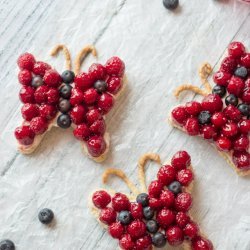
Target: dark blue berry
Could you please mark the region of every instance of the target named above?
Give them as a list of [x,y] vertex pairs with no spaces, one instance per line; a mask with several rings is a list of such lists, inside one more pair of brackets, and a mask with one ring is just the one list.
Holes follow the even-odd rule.
[[229,95],[225,98],[225,102],[227,106],[230,105],[237,106],[238,104],[238,99],[235,95],[231,94]]
[[13,242],[10,240],[6,239],[0,242],[0,250],[15,250],[15,246]]
[[43,85],[44,81],[43,83],[43,80],[41,76],[34,76],[32,80],[32,84],[31,82],[32,87],[37,88],[42,85]]
[[99,81],[101,80],[97,81],[94,83],[94,87],[97,91],[98,93],[102,93],[106,91],[107,87],[107,85],[105,81]]
[[159,227],[158,223],[154,220],[150,220],[146,222],[146,227],[148,232],[152,233],[156,233],[158,231]]
[[201,111],[198,116],[198,120],[200,124],[204,125],[205,124],[209,124],[211,120],[211,115],[209,111]]
[[59,91],[61,97],[65,99],[69,99],[71,95],[71,92],[72,86],[65,84],[63,85],[62,86]]
[[58,116],[57,121],[57,125],[60,127],[65,129],[70,127],[71,125],[71,119],[69,115],[67,114],[62,114]]
[[212,93],[215,94],[219,95],[220,97],[224,97],[226,93],[226,88],[224,86],[216,85],[215,85],[212,90]]
[[165,246],[166,244],[166,237],[164,236],[165,235],[159,232],[158,232],[152,236],[152,244],[156,247],[161,248]]
[[175,181],[171,183],[168,187],[169,190],[176,195],[182,191],[181,184],[177,181]]
[[238,108],[242,115],[245,116],[249,116],[250,114],[250,109],[249,105],[242,103],[238,105]]
[[58,107],[59,111],[63,113],[67,113],[71,108],[71,106],[70,101],[66,99],[61,99],[58,105]]
[[72,83],[74,81],[75,75],[73,71],[68,70],[64,71],[61,75],[62,81],[67,84]]
[[147,206],[148,207],[144,207],[143,210],[143,214],[145,219],[148,220],[152,219],[154,216],[154,211],[151,207]]
[[42,209],[39,213],[38,216],[38,217],[41,223],[46,224],[47,224],[51,223],[54,217],[54,215],[53,211],[47,208]]
[[118,214],[118,218],[117,218],[119,222],[120,220],[121,224],[126,225],[127,225],[131,222],[132,218],[131,213],[128,211],[122,211]]
[[177,8],[179,4],[179,0],[163,0],[163,4],[165,7],[166,8],[170,10],[173,10]]
[[236,69],[234,73],[235,76],[245,79],[246,78],[248,74],[248,70],[244,67],[240,67]]
[[149,203],[149,199],[148,194],[144,193],[142,193],[138,195],[136,199],[137,203],[143,204],[142,205],[143,207],[147,206]]

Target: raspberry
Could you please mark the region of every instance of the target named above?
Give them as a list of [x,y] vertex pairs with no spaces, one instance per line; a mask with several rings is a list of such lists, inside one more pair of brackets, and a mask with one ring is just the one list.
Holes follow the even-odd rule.
[[128,234],[124,234],[119,241],[119,245],[121,249],[126,250],[133,250],[135,246],[134,242],[132,240],[131,236]]
[[189,155],[186,151],[177,151],[179,152],[175,153],[171,160],[171,162],[172,166],[178,170],[180,170],[189,166],[190,166],[191,162],[191,159]]
[[18,78],[19,82],[23,85],[30,85],[30,84],[32,80],[32,75],[30,71],[25,69],[26,70],[21,70],[18,74]]
[[229,57],[224,58],[224,59],[221,64],[220,71],[227,73],[228,73],[232,74],[237,66],[237,62],[233,59],[235,58],[233,58],[229,56]]
[[250,53],[247,53],[241,57],[241,62],[242,66],[245,66],[246,68],[250,68]]
[[193,179],[193,174],[191,170],[189,169],[182,169],[184,170],[180,170],[177,174],[177,181],[179,181],[181,185],[186,186],[188,186],[190,184]]
[[160,210],[163,206],[162,201],[159,199],[154,198],[150,198],[149,201],[149,207],[155,210]]
[[233,76],[229,82],[228,86],[227,87],[227,91],[231,94],[233,94],[238,97],[242,94],[243,90],[245,85],[243,80],[241,78],[234,76]]
[[219,137],[216,141],[216,145],[219,150],[224,151],[229,151],[231,149],[232,145],[231,141],[229,141],[231,140],[225,137]]
[[33,72],[35,75],[39,75],[43,77],[46,71],[51,69],[51,66],[44,62],[41,62],[39,61],[35,63],[33,68]]
[[35,134],[33,132],[30,128],[29,126],[24,126],[26,125],[19,127],[16,128],[14,133],[16,138],[19,142],[20,144],[25,145],[29,145],[33,143]]
[[91,88],[87,90],[83,93],[83,99],[86,104],[92,104],[96,102],[98,95],[97,91],[95,90],[97,89]]
[[176,223],[180,228],[184,228],[190,220],[190,218],[186,213],[182,212],[178,212],[176,215]]
[[93,204],[98,208],[102,209],[106,207],[107,207],[107,206],[111,201],[111,197],[106,191],[102,190],[98,191],[97,191],[93,194],[92,199]]
[[225,124],[222,128],[222,134],[227,137],[232,137],[236,135],[237,135],[238,131],[238,129],[237,124],[236,124],[232,122]]
[[223,86],[227,87],[228,83],[231,78],[231,74],[221,71],[219,71],[215,73],[213,77],[214,82],[219,85],[222,86]]
[[242,97],[242,101],[247,104],[250,104],[250,89],[247,89],[243,92]]
[[32,131],[36,134],[40,134],[44,133],[47,129],[48,128],[48,124],[46,123],[45,119],[44,119],[41,117],[36,117],[32,119],[30,123],[30,127]]
[[175,207],[177,211],[187,212],[191,207],[192,203],[192,198],[190,194],[188,193],[182,192],[184,193],[179,193],[176,198],[175,201]]
[[39,115],[38,109],[36,105],[34,104],[27,103],[22,107],[21,112],[23,117],[26,121],[30,121],[35,117]]
[[188,115],[184,107],[177,107],[173,109],[171,114],[172,114],[173,119],[178,123],[182,125],[184,125],[187,119]]
[[77,138],[79,140],[87,140],[90,134],[89,128],[88,128],[86,124],[83,124],[85,123],[79,125],[74,129],[73,133],[76,139]]
[[102,136],[93,136],[92,137],[91,136],[87,142],[87,147],[90,154],[94,157],[98,157],[104,153],[106,149],[106,143]]
[[130,212],[133,218],[136,219],[140,219],[140,221],[143,217],[143,211],[142,204],[136,203],[137,202],[132,202],[130,205]]
[[93,81],[87,73],[82,72],[82,73],[79,74],[75,76],[74,83],[75,81],[75,87],[80,89],[80,90],[84,91],[93,86],[94,82]]
[[105,66],[107,74],[111,76],[112,74],[112,76],[116,76],[120,77],[123,76],[125,68],[125,64],[124,63],[120,58],[115,56],[116,57],[112,57],[106,62]]
[[112,223],[116,221],[116,213],[112,208],[108,207],[107,207],[103,209],[102,208],[100,215],[99,220],[103,223],[107,225],[111,225]]
[[236,151],[233,153],[233,161],[237,167],[238,168],[244,170],[246,170],[250,168],[250,154],[248,152],[244,152]]
[[86,114],[86,119],[88,124],[90,125],[94,123],[96,121],[102,118],[102,116],[98,109],[93,109],[89,110]]
[[229,55],[230,55],[234,58],[238,58],[242,56],[245,52],[245,48],[243,44],[239,42],[231,42],[228,47],[228,51]]
[[124,228],[122,224],[119,222],[115,222],[111,224],[108,229],[109,233],[113,238],[120,239],[124,232]]
[[43,85],[39,87],[35,90],[34,96],[35,100],[35,101],[38,105],[39,104],[47,102],[47,93],[49,90],[49,88],[47,86]]
[[195,237],[199,232],[199,228],[197,224],[191,221],[191,222],[188,223],[183,230],[185,236],[186,236],[191,239]]
[[151,182],[148,188],[148,193],[150,197],[158,198],[160,195],[163,188],[162,183],[160,181],[156,180],[155,180]]
[[50,120],[54,118],[57,112],[56,108],[54,106],[47,104],[41,104],[43,105],[39,106],[39,112],[41,117],[47,120]]
[[102,80],[105,79],[106,73],[106,71],[104,67],[103,66],[103,65],[97,63],[93,63],[90,67],[88,73],[90,78],[94,81],[98,80]]
[[99,98],[97,103],[98,107],[102,112],[104,114],[108,113],[110,111],[114,104],[114,100],[112,96],[111,95],[107,93],[103,93]]
[[250,131],[250,120],[243,120],[238,123],[238,127],[241,133],[244,134],[248,134]]
[[136,241],[136,249],[139,250],[149,250],[151,249],[152,239],[150,235],[145,235],[145,236],[137,240]]
[[115,211],[119,212],[123,210],[129,210],[130,206],[130,204],[129,200],[126,195],[125,195],[121,193],[116,193],[112,198],[112,206]]
[[173,193],[171,191],[167,190],[163,190],[160,196],[160,199],[164,207],[168,208],[173,206],[174,202],[175,202],[175,198]]
[[188,114],[193,116],[197,116],[200,113],[201,109],[201,105],[200,103],[195,101],[190,101],[192,102],[187,102],[185,106],[185,109]]
[[241,118],[241,114],[239,110],[234,106],[232,105],[230,105],[226,107],[223,112],[224,112],[225,116],[231,120],[234,121],[238,122]]
[[79,125],[79,124],[83,123],[84,119],[85,119],[86,111],[85,107],[81,105],[78,105],[74,107],[73,108],[70,112],[70,116],[74,124]]
[[188,134],[192,136],[198,135],[199,134],[200,126],[199,128],[199,123],[197,118],[188,118],[185,125],[185,129]]
[[207,140],[215,138],[217,134],[217,132],[215,128],[216,127],[214,127],[210,125],[206,125],[201,128],[201,133],[204,139],[208,139]]
[[157,177],[160,182],[164,185],[168,185],[169,184],[173,181],[175,180],[175,178],[176,172],[174,167],[169,165],[164,165],[166,166],[162,166],[159,170],[157,174]]
[[145,235],[146,233],[146,227],[145,223],[139,220],[133,220],[135,221],[131,222],[127,228],[127,232],[130,234],[133,239],[137,239]]
[[25,53],[21,55],[20,55],[17,61],[17,63],[20,69],[32,70],[34,66],[35,62],[35,59],[33,55],[29,53]]
[[202,110],[207,111],[208,111],[212,114],[216,112],[221,111],[222,107],[223,107],[223,103],[221,99],[218,95],[214,94],[210,94],[206,96],[205,96],[201,104],[202,108]]
[[71,92],[70,103],[73,106],[78,105],[82,103],[84,98],[83,94],[79,89],[73,88]]
[[52,69],[48,70],[47,70],[44,75],[43,79],[46,85],[50,87],[53,87],[57,88],[62,80],[61,79],[61,78],[58,72]]
[[157,221],[161,226],[161,227],[165,228],[172,224],[175,220],[175,215],[173,211],[165,208],[164,208],[158,212],[157,215]]
[[122,84],[122,82],[121,78],[117,77],[109,77],[107,80],[107,91],[111,93],[112,94],[117,94],[121,88]]
[[102,119],[95,121],[89,128],[90,132],[95,135],[104,135],[106,129],[106,125],[104,119]]
[[220,128],[224,125],[226,124],[227,120],[227,119],[223,113],[221,112],[217,112],[213,114],[211,118],[211,120],[212,124],[218,128]]
[[166,237],[168,241],[169,244],[173,246],[177,246],[181,244],[182,244],[182,243],[184,239],[184,237],[182,229],[177,226],[172,226],[168,228],[166,232]]
[[50,88],[47,93],[47,100],[48,104],[54,104],[54,105],[58,103],[59,99],[59,93],[57,89],[51,88]]
[[19,97],[21,101],[21,102],[26,103],[34,103],[34,89],[32,87],[28,86],[23,86],[25,87],[22,87],[19,93]]
[[195,250],[213,250],[213,248],[212,244],[209,240],[205,239],[200,236],[195,237],[192,241],[192,249]]

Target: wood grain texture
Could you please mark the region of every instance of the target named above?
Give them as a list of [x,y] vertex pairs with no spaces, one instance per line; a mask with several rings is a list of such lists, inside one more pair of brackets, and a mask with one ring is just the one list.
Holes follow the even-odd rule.
[[[181,1],[181,7],[175,12],[168,12],[162,5],[161,1],[103,0],[68,1],[64,0],[11,0],[0,0],[0,80],[1,92],[0,105],[1,109],[0,124],[0,237],[13,239],[18,250],[79,250],[108,250],[117,248],[117,242],[109,237],[90,214],[87,206],[88,198],[92,191],[101,186],[101,173],[108,167],[121,168],[135,183],[137,179],[137,159],[144,153],[151,151],[159,153],[164,161],[168,159],[177,151],[181,149],[187,150],[191,154],[196,176],[196,183],[194,189],[194,216],[218,250],[250,250],[250,178],[239,178],[220,156],[205,142],[197,138],[191,138],[172,128],[166,121],[170,109],[178,103],[172,95],[175,87],[187,81],[200,85],[197,73],[198,66],[206,60],[216,69],[228,44],[233,40],[242,40],[250,50],[250,7],[233,0],[216,1],[186,0]],[[63,71],[64,61],[62,57],[50,58],[49,51],[58,43],[66,44],[74,57],[85,44],[94,44],[99,52],[99,61],[104,63],[111,55],[118,55],[124,60],[129,83],[123,96],[117,102],[115,107],[108,118],[108,129],[111,135],[111,151],[106,161],[102,164],[95,163],[82,154],[80,144],[72,137],[72,131],[52,130],[46,137],[37,151],[30,156],[20,155],[16,150],[13,129],[21,123],[20,109],[21,105],[18,98],[19,86],[16,75],[17,71],[16,60],[19,54],[28,51],[32,53],[40,60],[44,60],[55,66],[58,71]],[[51,228],[45,227],[38,222],[37,216],[39,209],[49,206],[56,214],[56,225]],[[149,181],[154,179],[158,167],[151,165],[147,175]],[[178,101],[183,102],[196,98],[192,93],[185,93]],[[115,179],[110,184],[117,190],[124,191],[124,186]],[[90,55],[84,63],[83,69],[87,68],[94,60]]]

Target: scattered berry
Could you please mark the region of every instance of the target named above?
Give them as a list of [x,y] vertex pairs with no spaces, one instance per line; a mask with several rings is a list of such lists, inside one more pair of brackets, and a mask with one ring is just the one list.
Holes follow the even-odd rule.
[[38,216],[38,217],[41,223],[46,224],[47,224],[51,223],[54,217],[54,214],[52,210],[47,208],[42,209],[39,213]]
[[15,246],[13,242],[11,240],[5,239],[6,240],[2,240],[0,243],[0,250],[15,250]]
[[104,209],[102,208],[104,208],[111,202],[111,198],[109,194],[105,191],[103,190],[99,190],[101,191],[97,191],[93,194],[92,199],[93,204],[98,208]]
[[164,7],[170,10],[173,10],[177,8],[179,4],[179,0],[163,0],[163,3]]

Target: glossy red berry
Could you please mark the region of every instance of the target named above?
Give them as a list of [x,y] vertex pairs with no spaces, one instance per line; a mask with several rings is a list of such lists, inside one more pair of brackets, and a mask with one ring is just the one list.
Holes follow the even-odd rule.
[[195,250],[213,250],[213,248],[212,243],[208,240],[200,236],[195,237],[192,241],[192,249]]
[[233,154],[233,161],[234,163],[237,167],[238,168],[242,170],[248,170],[250,167],[250,154],[248,152],[240,151],[235,151]]
[[59,93],[57,89],[53,88],[50,88],[47,93],[47,100],[48,104],[56,105],[58,103],[60,96],[59,98]]
[[98,97],[98,93],[97,93],[96,89],[92,88],[90,88],[84,92],[83,95],[83,99],[85,103],[89,105],[95,103]]
[[158,172],[157,175],[158,180],[164,185],[168,185],[169,184],[173,181],[175,180],[176,172],[174,167],[169,165],[165,165],[161,167]]
[[132,239],[130,235],[128,234],[124,234],[119,241],[119,245],[122,250],[134,250],[135,244]]
[[187,133],[192,136],[198,135],[200,130],[199,123],[197,118],[188,118],[184,127]]
[[214,82],[219,85],[221,86],[225,86],[226,87],[228,85],[229,81],[230,80],[232,75],[229,73],[221,71],[219,71],[215,73],[213,77]]
[[149,201],[149,207],[153,209],[154,210],[158,211],[159,210],[163,207],[162,201],[160,199],[154,198],[150,198]]
[[25,69],[31,71],[33,68],[35,63],[35,59],[33,55],[29,53],[25,53],[21,55],[20,55],[17,61],[17,63],[19,67],[21,70]]
[[30,128],[29,126],[23,125],[25,126],[18,127],[15,129],[15,133],[14,133],[16,138],[19,142],[20,144],[25,145],[29,145],[33,143],[35,134],[34,133]]
[[177,226],[172,226],[168,228],[166,232],[166,237],[168,241],[169,244],[173,246],[177,246],[181,244],[182,244],[183,240],[184,240],[184,236],[183,232],[181,228]]
[[175,220],[175,215],[173,211],[165,208],[164,208],[158,212],[157,215],[157,221],[161,226],[161,227],[165,228],[172,224]]
[[184,228],[190,220],[190,218],[186,213],[182,212],[178,212],[176,215],[176,223],[180,228]]
[[103,93],[99,98],[97,103],[98,107],[102,112],[104,114],[108,113],[110,111],[114,104],[114,100],[112,96],[111,95],[107,93]]
[[43,118],[47,120],[51,120],[52,119],[56,116],[57,111],[55,107],[56,106],[53,106],[49,104],[43,104],[39,106],[39,115]]
[[117,94],[121,88],[122,86],[122,82],[121,78],[117,77],[109,77],[107,80],[107,91],[111,93],[112,94]]
[[189,169],[183,169],[178,172],[176,177],[177,181],[179,181],[181,185],[186,186],[187,186],[192,182],[193,178],[193,174],[191,170]]
[[25,69],[23,70],[21,70],[18,74],[18,78],[19,82],[23,85],[30,85],[30,84],[32,80],[32,75],[30,71]]
[[229,56],[225,58],[224,58],[221,64],[220,71],[232,74],[237,66],[237,63],[235,59]]
[[73,131],[73,133],[76,139],[77,138],[79,140],[87,140],[90,134],[90,131],[87,125],[83,123],[78,125],[77,126]]
[[217,134],[217,132],[215,128],[216,127],[214,127],[210,125],[204,125],[201,129],[201,133],[203,138],[207,140],[215,138]]
[[127,228],[127,232],[130,234],[133,239],[137,239],[145,235],[146,233],[146,226],[144,222],[140,220],[135,220],[133,221],[129,224]]
[[178,123],[182,125],[184,125],[188,117],[188,113],[187,113],[185,108],[183,107],[177,107],[173,109],[171,115],[172,113],[172,118]]
[[176,198],[175,201],[175,207],[177,211],[187,212],[191,207],[192,205],[192,198],[190,194],[185,192],[181,193],[179,193]]
[[175,201],[175,199],[174,195],[171,191],[167,190],[162,190],[162,192],[160,196],[160,199],[162,203],[165,208],[169,208],[173,206]]
[[232,145],[232,144],[231,140],[226,137],[219,137],[216,141],[216,145],[219,150],[224,151],[229,151],[231,149]]
[[207,111],[208,111],[212,114],[216,112],[221,111],[222,107],[223,107],[223,103],[221,99],[218,95],[214,94],[210,94],[206,96],[205,96],[201,104],[202,110]]
[[123,210],[129,210],[130,206],[130,202],[126,195],[125,195],[121,193],[116,193],[112,198],[112,206],[115,211],[119,212]]
[[151,243],[152,245],[152,239],[150,235],[146,235],[136,240],[135,244],[136,250],[151,250],[152,248]]
[[104,135],[106,129],[106,125],[104,119],[102,119],[95,121],[89,128],[89,129],[92,134],[99,135]]
[[163,187],[162,183],[160,182],[161,181],[156,180],[152,181],[148,187],[148,193],[150,197],[158,198],[160,195],[162,191]]
[[21,101],[21,102],[26,103],[34,103],[34,89],[32,87],[28,86],[23,86],[20,91],[19,93],[19,97]]
[[244,54],[241,58],[241,65],[247,68],[250,68],[250,53],[248,53]]
[[245,85],[243,80],[241,78],[234,76],[233,76],[229,82],[228,87],[227,85],[227,90],[229,93],[234,95],[238,97],[242,94],[243,90]]
[[94,157],[98,157],[104,153],[106,149],[106,143],[103,137],[99,136],[91,136],[87,142],[87,144],[88,152]]
[[241,117],[241,113],[240,112],[235,106],[231,105],[227,106],[223,111],[223,112],[227,118],[231,120],[236,122],[240,121]]
[[241,120],[238,124],[239,131],[243,134],[247,134],[250,133],[250,120]]
[[114,56],[115,57],[111,57],[106,63],[105,66],[107,74],[111,76],[117,76],[119,77],[123,76],[125,68],[125,65],[123,61],[118,57]]
[[116,213],[112,208],[108,207],[107,207],[103,209],[102,208],[100,215],[99,220],[103,223],[107,225],[111,225],[112,223],[116,221]]
[[227,137],[232,137],[236,135],[237,135],[238,131],[238,127],[236,123],[231,122],[226,124],[222,127],[222,134]]
[[197,116],[200,113],[201,109],[201,105],[200,103],[195,101],[190,101],[192,102],[187,102],[185,106],[185,109],[188,114],[193,116]]
[[108,229],[109,234],[114,238],[119,239],[121,238],[125,230],[124,231],[124,226],[119,222],[115,222],[111,224]]
[[34,104],[33,104],[28,103],[24,104],[21,110],[21,112],[23,117],[26,121],[30,121],[35,117],[39,115],[39,111],[37,106]]
[[189,154],[185,151],[177,151],[179,152],[175,153],[171,160],[171,163],[174,168],[178,170],[180,170],[189,166],[190,166],[191,162],[191,158]]
[[77,125],[78,125],[84,122],[85,117],[86,113],[86,109],[85,107],[81,105],[76,105],[78,106],[73,107],[71,111],[70,112],[70,116],[72,120],[73,123]]
[[231,42],[228,47],[228,51],[229,55],[233,57],[234,58],[238,58],[242,56],[245,52],[245,48],[243,44],[240,42],[238,42],[234,41],[236,42]]
[[98,191],[94,192],[94,193],[92,197],[92,201],[94,205],[98,208],[102,209],[106,207],[107,207],[107,206],[111,201],[111,197],[106,191],[102,190]]
[[70,104],[73,106],[78,105],[83,103],[84,97],[84,96],[81,90],[74,88],[71,91]]
[[33,68],[33,72],[35,75],[39,75],[43,77],[46,71],[51,69],[51,66],[44,62],[41,62],[39,61],[35,63]]
[[197,224],[191,221],[192,222],[190,222],[184,227],[183,231],[185,236],[189,238],[190,239],[194,238],[199,232],[199,228]]
[[242,97],[241,97],[243,102],[247,104],[250,104],[250,89],[245,89],[242,95]]
[[93,63],[90,67],[88,73],[89,77],[94,81],[98,80],[102,80],[105,79],[106,74],[106,70],[105,70],[104,66],[98,63]]
[[57,88],[59,85],[61,81],[61,78],[59,74],[56,70],[50,69],[51,70],[47,70],[44,75],[43,79],[46,85],[50,87]]
[[83,91],[87,90],[87,89],[92,87],[94,83],[93,79],[91,79],[89,75],[86,73],[83,72],[81,73],[77,75],[76,75],[74,80],[76,88],[77,88]]
[[30,127],[32,131],[36,134],[41,134],[45,132],[47,130],[48,126],[47,122],[41,117],[37,117],[33,118],[30,122]]
[[142,204],[134,202],[133,201],[130,205],[130,212],[133,218],[136,219],[140,219],[140,221],[143,217],[143,209]]
[[102,118],[102,116],[99,110],[94,108],[95,109],[90,109],[86,114],[86,119],[88,124],[90,125],[94,123],[96,121]]
[[49,88],[47,86],[43,85],[41,86],[40,86],[36,89],[34,95],[35,101],[38,105],[39,104],[47,102],[47,93],[49,90]]
[[211,121],[214,126],[218,128],[219,128],[223,127],[226,123],[227,122],[227,118],[225,116],[222,112],[217,112],[213,114],[211,118]]

